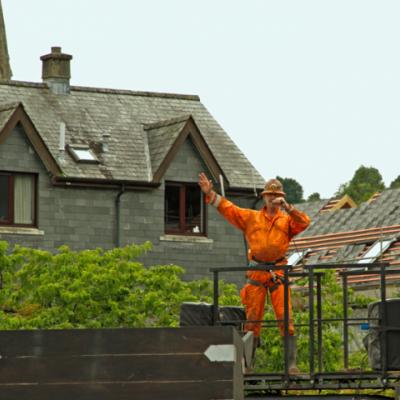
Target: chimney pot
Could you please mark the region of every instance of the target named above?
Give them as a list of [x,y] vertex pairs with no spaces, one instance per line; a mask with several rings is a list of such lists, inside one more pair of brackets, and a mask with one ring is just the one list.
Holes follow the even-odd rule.
[[47,84],[51,91],[56,94],[68,94],[70,90],[70,76],[71,78],[70,67],[71,55],[62,53],[61,47],[51,47],[51,53],[40,57],[42,61],[42,76],[43,82]]

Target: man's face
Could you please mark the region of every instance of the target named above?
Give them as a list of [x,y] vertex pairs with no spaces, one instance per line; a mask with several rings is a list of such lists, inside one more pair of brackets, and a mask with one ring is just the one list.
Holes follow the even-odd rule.
[[275,194],[264,194],[263,196],[264,204],[269,207],[272,208],[279,208],[281,204],[280,199],[284,199],[283,198],[281,195]]

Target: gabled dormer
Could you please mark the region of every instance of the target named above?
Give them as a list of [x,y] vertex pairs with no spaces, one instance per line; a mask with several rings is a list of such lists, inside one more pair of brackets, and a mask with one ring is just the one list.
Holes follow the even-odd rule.
[[346,194],[340,198],[334,198],[329,200],[319,211],[319,213],[323,213],[328,212],[344,209],[355,208],[358,206],[355,202],[349,195]]
[[216,181],[220,181],[221,177],[228,182],[220,166],[191,115],[186,115],[181,117],[144,125],[144,129],[147,134],[152,172],[152,182],[159,183],[167,170],[172,161],[185,141],[190,139],[205,165]]

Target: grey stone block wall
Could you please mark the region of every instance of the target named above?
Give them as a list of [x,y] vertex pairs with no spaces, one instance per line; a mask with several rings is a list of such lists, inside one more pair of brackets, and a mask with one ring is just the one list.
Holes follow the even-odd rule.
[[[224,220],[213,207],[208,206],[208,233],[207,240],[201,243],[188,237],[181,241],[162,240],[164,236],[164,184],[166,180],[188,182],[197,182],[199,172],[208,170],[191,142],[187,139],[169,167],[161,186],[155,189],[138,191],[127,191],[120,197],[121,215],[120,236],[121,246],[133,242],[139,244],[150,240],[153,244],[153,250],[142,259],[145,265],[168,264],[178,264],[186,269],[185,279],[197,279],[210,276],[209,267],[240,266],[245,264],[245,251],[242,233]],[[110,249],[116,245],[116,213],[115,200],[119,190],[77,188],[67,187],[63,188],[53,186],[49,175],[40,159],[32,149],[22,129],[15,129],[0,146],[0,171],[29,172],[38,174],[38,233],[33,235],[19,234],[5,234],[0,231],[0,240],[6,240],[13,244],[19,244],[54,251],[60,246],[66,244],[76,250],[91,249],[99,247]],[[243,273],[222,275],[222,279],[239,283],[243,282]],[[242,206],[250,205],[251,201],[232,199]]]

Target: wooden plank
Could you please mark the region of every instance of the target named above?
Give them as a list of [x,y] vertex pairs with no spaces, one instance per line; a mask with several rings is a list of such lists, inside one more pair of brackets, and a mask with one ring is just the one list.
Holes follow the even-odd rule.
[[172,353],[204,352],[210,344],[227,344],[232,343],[233,327],[185,327],[183,328],[172,328],[114,329],[44,330],[20,331],[0,331],[0,353],[1,357],[16,356],[38,356],[63,355],[97,354],[150,354],[165,353],[167,348]]
[[73,399],[86,400],[173,400],[181,399],[184,400],[233,399],[232,382],[217,381],[203,380],[205,381],[181,382],[126,383],[82,384],[20,385],[0,386],[0,398],[6,400],[69,400]]
[[233,362],[211,362],[203,355],[198,354],[190,355],[175,355],[155,355],[99,356],[53,357],[5,358],[0,361],[0,383],[70,382],[107,381],[141,381],[164,380],[191,380],[206,379],[210,376],[217,380],[222,379],[233,379]]

